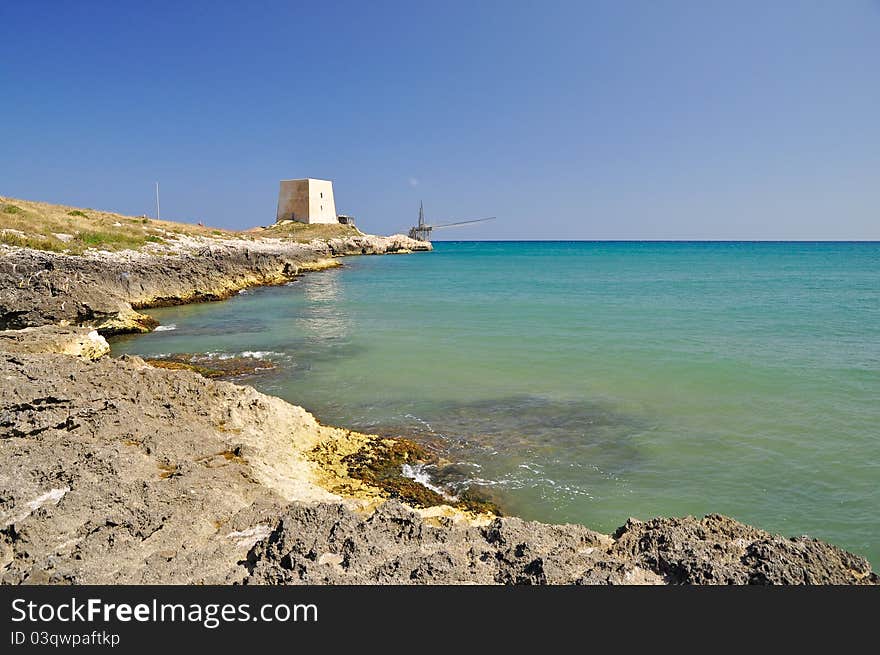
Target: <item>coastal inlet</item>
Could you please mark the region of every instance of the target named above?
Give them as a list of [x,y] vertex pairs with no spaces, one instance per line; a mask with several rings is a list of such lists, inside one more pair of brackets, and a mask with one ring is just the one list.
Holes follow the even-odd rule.
[[115,339],[112,350],[150,357],[184,354],[217,359],[258,352],[275,367],[249,376],[246,383],[305,407],[326,424],[341,425],[366,433],[409,437],[440,458],[406,472],[451,496],[479,490],[507,513],[541,521],[575,522],[608,532],[627,518],[719,512],[781,534],[812,534],[880,562],[880,501],[875,462],[879,461],[880,387],[880,247],[876,244],[622,243],[437,243],[432,255],[347,259],[343,268],[304,275],[285,286],[252,289],[225,302],[155,309],[147,312],[171,330]]

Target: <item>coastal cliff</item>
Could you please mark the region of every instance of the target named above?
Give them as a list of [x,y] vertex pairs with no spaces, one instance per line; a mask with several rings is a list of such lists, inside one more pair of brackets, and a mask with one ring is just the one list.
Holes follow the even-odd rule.
[[[160,368],[137,357],[111,357],[104,335],[151,330],[156,322],[138,310],[160,305],[222,299],[248,286],[283,283],[301,272],[336,265],[338,256],[406,252],[431,246],[401,236],[377,237],[355,234],[301,242],[277,236],[219,234],[163,224],[161,240],[141,238],[142,220],[90,212],[111,225],[127,225],[137,249],[40,250],[21,245],[27,237],[16,234],[13,245],[0,245],[0,399],[0,583],[96,584],[134,583],[231,584],[878,584],[867,560],[809,537],[782,538],[722,516],[629,520],[611,536],[576,525],[549,525],[503,516],[478,502],[454,502],[402,476],[401,462],[423,456],[415,444],[322,425],[304,409],[239,384],[210,379],[193,370]],[[60,220],[82,211],[63,207]]]

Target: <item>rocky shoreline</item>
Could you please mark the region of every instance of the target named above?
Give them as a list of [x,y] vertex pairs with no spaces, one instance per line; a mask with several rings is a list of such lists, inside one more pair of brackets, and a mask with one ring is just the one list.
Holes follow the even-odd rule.
[[414,250],[430,250],[430,245],[401,235],[382,237],[363,235],[302,244],[277,238],[249,240],[180,236],[171,244],[149,244],[140,251],[125,250],[116,252],[94,250],[82,255],[76,255],[5,246],[0,251],[0,330],[56,324],[90,325],[104,335],[149,331],[155,327],[155,320],[135,310],[166,305],[225,299],[243,288],[284,283],[301,273],[339,265],[338,257],[350,255],[408,253]]
[[103,335],[150,330],[156,323],[138,310],[165,304],[221,299],[249,286],[284,282],[303,271],[335,265],[340,255],[408,252],[423,246],[404,237],[363,236],[300,244],[277,239],[230,240],[184,237],[137,251],[91,252],[78,256],[0,246],[0,330],[0,499],[0,582],[66,584],[164,583],[191,584],[878,584],[878,578],[865,559],[809,537],[781,538],[722,516],[629,520],[611,536],[574,525],[549,525],[494,515],[478,505],[453,507],[393,477],[402,459],[421,456],[404,442],[321,425],[303,409],[244,386],[205,377],[195,370],[152,366],[138,357],[110,357]]

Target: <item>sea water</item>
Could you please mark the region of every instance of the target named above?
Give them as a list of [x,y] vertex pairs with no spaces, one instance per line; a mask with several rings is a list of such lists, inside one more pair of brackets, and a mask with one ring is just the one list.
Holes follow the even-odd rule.
[[143,354],[201,352],[271,358],[279,368],[246,380],[259,389],[305,407],[325,423],[421,440],[451,464],[406,472],[454,495],[469,487],[494,497],[508,513],[543,521],[580,523],[609,532],[629,518],[719,512],[782,535],[812,534],[880,562],[880,243],[623,242],[437,242],[434,252],[399,256],[345,258],[343,268],[307,274],[284,286],[248,290],[227,301],[149,310],[169,330],[114,341],[113,351]]

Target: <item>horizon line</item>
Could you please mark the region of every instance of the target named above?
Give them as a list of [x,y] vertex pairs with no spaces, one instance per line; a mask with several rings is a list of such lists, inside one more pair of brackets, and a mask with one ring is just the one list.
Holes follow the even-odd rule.
[[430,243],[515,243],[520,242],[524,243],[535,242],[560,243],[853,243],[880,244],[880,239],[618,239],[611,238],[607,239],[432,239]]

